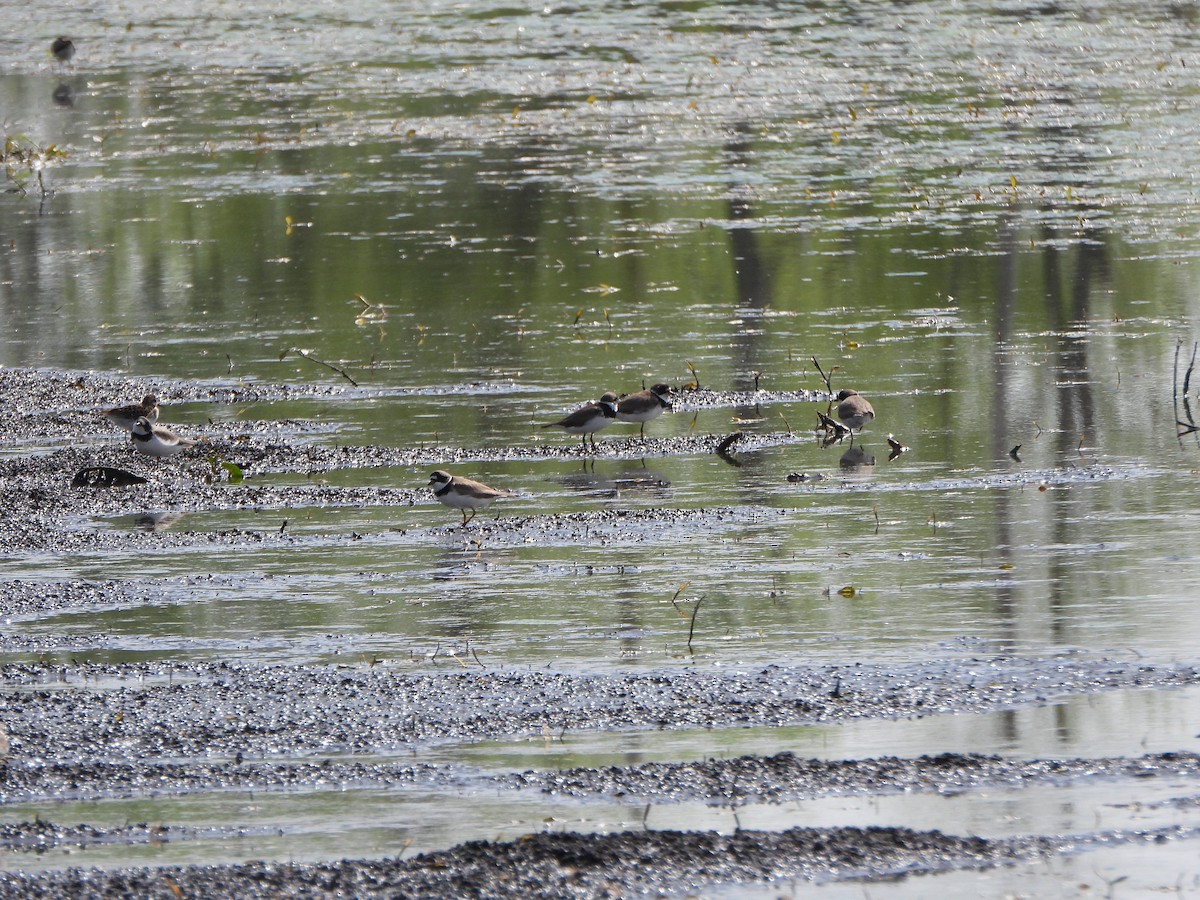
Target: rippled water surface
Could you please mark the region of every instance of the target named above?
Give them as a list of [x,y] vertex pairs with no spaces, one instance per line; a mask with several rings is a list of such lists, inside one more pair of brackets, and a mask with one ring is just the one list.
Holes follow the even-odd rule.
[[[260,404],[166,406],[162,421],[191,434],[241,421],[280,420],[297,444],[476,447],[454,469],[518,492],[463,531],[443,506],[169,511],[79,523],[90,530],[281,530],[296,537],[290,548],[0,559],[3,577],[104,579],[133,567],[155,587],[145,606],[55,613],[12,625],[27,634],[79,636],[75,656],[112,661],[166,657],[613,670],[1074,652],[1192,661],[1198,644],[1195,476],[1200,454],[1183,380],[1197,335],[1199,15],[1190,4],[1096,4],[1085,9],[1016,3],[816,4],[674,2],[545,4],[180,4],[22,7],[0,3],[23,26],[0,36],[0,121],[31,162],[13,161],[0,207],[0,364],[124,373],[160,391],[179,379],[333,386],[338,393]],[[631,391],[660,380],[682,389],[676,411],[646,426],[653,438],[747,432],[732,461],[707,452],[504,458],[484,448],[568,446],[575,440],[538,427],[604,390]],[[869,394],[878,418],[856,442],[867,458],[842,460],[848,445],[821,449],[813,432],[820,403],[779,397],[826,384]],[[679,518],[580,533],[545,519],[492,537],[492,518],[666,508]],[[260,482],[420,488],[426,466],[251,475]],[[253,852],[321,858],[361,845],[338,811],[316,837]],[[496,834],[495,821],[540,819],[535,808],[483,816],[478,832],[423,835],[419,847]],[[891,753],[896,725],[865,729],[851,754]],[[708,737],[670,735],[662,744],[679,759],[709,754]],[[733,406],[692,402],[685,387],[692,386],[752,393]],[[177,815],[209,822],[235,814],[185,797]],[[1020,753],[1059,727],[1049,715],[1024,723]],[[80,52],[63,67],[46,50],[58,32],[73,35]],[[308,817],[276,798],[257,822]],[[4,452],[41,452],[59,446],[50,432]],[[769,828],[811,818],[791,808],[771,810]],[[1011,830],[1054,828],[1034,811]],[[932,735],[912,752],[938,752],[946,735]],[[889,432],[911,449],[889,461]],[[600,439],[629,438],[635,428],[618,424]],[[927,819],[896,799],[895,818]],[[1186,729],[1170,749],[1200,749]],[[606,818],[638,824],[641,809]],[[711,809],[690,821],[715,828]]]

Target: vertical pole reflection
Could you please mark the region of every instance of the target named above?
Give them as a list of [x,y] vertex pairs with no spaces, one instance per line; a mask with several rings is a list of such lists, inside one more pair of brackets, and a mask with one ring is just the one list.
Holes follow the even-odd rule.
[[[734,379],[745,389],[753,388],[754,373],[761,370],[761,352],[766,330],[762,312],[771,305],[773,290],[771,277],[763,261],[759,234],[749,223],[757,214],[752,203],[752,194],[745,175],[753,166],[753,144],[749,122],[736,124],[732,137],[723,146],[730,172],[727,183],[730,251],[736,294],[736,305],[744,324],[732,337]],[[747,504],[772,505],[772,492],[770,482],[759,477],[757,453],[738,454],[738,476]],[[762,415],[757,406],[740,406],[734,408],[734,418],[753,419]]]
[[[993,376],[994,394],[992,398],[990,428],[993,456],[1003,459],[1010,438],[1008,392],[1012,329],[1012,316],[1016,293],[1016,237],[1011,215],[1002,219],[999,241],[1000,247],[994,317],[995,329],[993,341]],[[994,491],[996,507],[994,519],[997,531],[995,542],[1000,556],[997,595],[998,636],[1001,652],[1017,652],[1017,637],[1015,592],[1009,573],[1013,571],[1012,512],[1009,491]]]
[[[742,122],[735,127],[734,135],[724,146],[730,168],[728,216],[732,226],[728,229],[738,307],[750,322],[734,336],[735,378],[741,379],[748,388],[753,382],[753,373],[761,370],[760,353],[764,331],[760,312],[770,306],[772,298],[772,282],[762,260],[757,231],[747,224],[755,215],[745,177],[738,177],[752,167],[752,144],[748,123]],[[753,411],[739,410],[738,415],[750,415]]]
[[[1076,243],[1077,267],[1069,277],[1069,295],[1064,299],[1057,267],[1050,270],[1055,276],[1047,285],[1046,299],[1058,345],[1053,364],[1054,382],[1063,386],[1057,390],[1057,420],[1054,424],[1057,441],[1057,458],[1065,462],[1079,460],[1081,447],[1095,430],[1095,397],[1092,389],[1088,349],[1090,345],[1090,302],[1095,279],[1103,276],[1108,264],[1105,244],[1090,239]],[[1070,604],[1069,586],[1071,582],[1070,561],[1062,552],[1053,551],[1048,561],[1049,577],[1049,609],[1051,616],[1051,634],[1057,643],[1068,643],[1069,613],[1064,611]],[[1076,492],[1054,491],[1051,500],[1053,506],[1052,547],[1067,547],[1072,543],[1070,503],[1077,497]],[[1047,253],[1058,254],[1048,246]]]

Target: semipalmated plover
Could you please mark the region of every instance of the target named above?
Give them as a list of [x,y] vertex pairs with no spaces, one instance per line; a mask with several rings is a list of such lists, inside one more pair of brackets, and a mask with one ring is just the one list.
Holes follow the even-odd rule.
[[[462,511],[464,525],[474,518],[478,511],[488,506],[498,498],[514,496],[511,491],[496,489],[477,481],[452,475],[442,470],[437,470],[431,474],[429,484],[438,500],[444,505]],[[470,509],[470,518],[466,513]]]
[[147,455],[157,457],[171,457],[195,445],[197,441],[181,437],[164,427],[154,425],[145,417],[139,417],[133,427],[131,437],[136,450]]
[[145,418],[152,424],[157,421],[159,414],[157,396],[148,393],[142,400],[140,404],[133,404],[110,409],[102,413],[103,417],[118,427],[126,431],[133,431],[134,426],[139,418]]
[[839,391],[834,399],[838,402],[836,413],[839,420],[851,433],[852,439],[855,430],[861,430],[865,425],[873,420],[875,413],[872,405],[856,391],[847,389]]
[[673,408],[667,399],[672,389],[666,384],[659,383],[646,390],[639,391],[622,397],[617,405],[616,418],[620,421],[641,424],[640,435],[644,440],[644,424],[660,416],[664,411]]
[[596,446],[594,433],[607,427],[615,421],[618,399],[616,394],[607,391],[598,401],[592,401],[570,413],[558,422],[546,424],[541,428],[561,427],[566,433],[582,435],[582,444],[586,447],[590,435],[593,450]]

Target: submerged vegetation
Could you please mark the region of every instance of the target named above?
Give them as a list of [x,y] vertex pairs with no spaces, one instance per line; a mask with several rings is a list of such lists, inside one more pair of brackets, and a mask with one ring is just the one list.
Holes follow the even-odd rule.
[[27,193],[31,182],[35,184],[41,197],[45,197],[50,192],[45,181],[45,172],[50,165],[67,157],[66,151],[54,144],[42,147],[23,135],[4,137],[3,149],[0,153],[0,162],[4,167],[5,174],[10,186],[9,190],[18,192],[23,195]]

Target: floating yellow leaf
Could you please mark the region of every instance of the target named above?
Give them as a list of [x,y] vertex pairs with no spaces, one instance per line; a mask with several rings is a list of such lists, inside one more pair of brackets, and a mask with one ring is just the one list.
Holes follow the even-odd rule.
[[838,594],[845,598],[852,598],[857,594],[857,590],[853,585],[848,585],[841,588],[838,592]]

